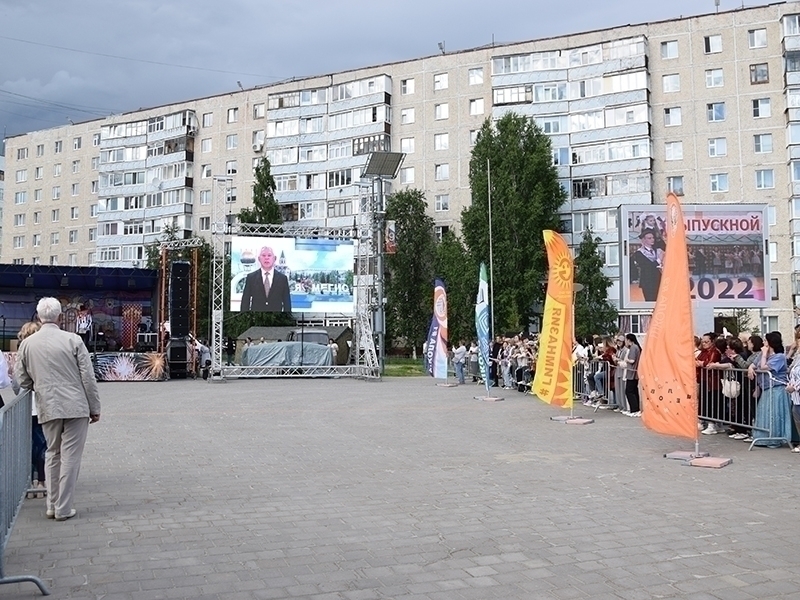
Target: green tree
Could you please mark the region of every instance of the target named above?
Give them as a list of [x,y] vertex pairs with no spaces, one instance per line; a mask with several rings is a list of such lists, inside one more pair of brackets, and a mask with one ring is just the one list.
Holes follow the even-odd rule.
[[478,270],[472,263],[466,248],[461,241],[451,230],[443,235],[442,240],[436,247],[435,274],[444,281],[447,290],[448,308],[448,332],[451,345],[461,340],[468,342],[476,337],[474,322],[474,307],[477,290]]
[[243,223],[266,224],[279,224],[283,222],[279,205],[275,198],[275,191],[276,187],[268,159],[264,157],[259,162],[255,170],[255,179],[253,189],[252,208],[243,208],[238,215],[239,222]]
[[601,335],[616,332],[618,314],[616,309],[608,300],[608,289],[611,285],[611,280],[603,274],[604,261],[598,252],[598,246],[599,238],[595,238],[590,230],[586,230],[580,243],[574,263],[575,269],[575,281],[583,285],[584,289],[576,294],[575,301],[575,331],[577,337],[590,337],[595,334]]
[[543,293],[542,281],[547,271],[547,262],[542,233],[544,229],[559,230],[558,210],[567,198],[559,183],[556,169],[553,165],[550,140],[530,118],[508,113],[493,125],[489,119],[484,122],[471,156],[469,176],[473,204],[462,212],[463,236],[472,259],[472,264],[489,263],[489,203],[487,162],[490,163],[491,185],[493,254],[494,322],[496,332],[522,331],[528,328],[535,304],[542,303]]
[[388,254],[385,258],[385,283],[387,339],[401,339],[416,348],[420,348],[425,338],[432,313],[434,266],[436,251],[433,220],[426,214],[427,205],[424,194],[419,190],[411,189],[397,192],[387,198],[386,219],[395,221],[397,249],[395,254]]

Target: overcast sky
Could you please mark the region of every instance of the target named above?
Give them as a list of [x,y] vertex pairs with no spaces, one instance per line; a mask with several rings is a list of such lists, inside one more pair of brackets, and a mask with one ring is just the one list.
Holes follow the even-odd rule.
[[[379,0],[125,0],[0,0],[0,128],[7,136],[136,109],[236,90],[238,80],[245,88],[289,78],[329,73],[375,64],[411,59],[438,53],[437,42],[444,42],[447,51],[461,50],[492,43],[516,42],[589,30],[714,12],[714,0],[483,0],[406,0],[391,2]],[[743,0],[721,0],[721,10],[740,8]],[[768,4],[770,0],[746,0],[747,7]]]

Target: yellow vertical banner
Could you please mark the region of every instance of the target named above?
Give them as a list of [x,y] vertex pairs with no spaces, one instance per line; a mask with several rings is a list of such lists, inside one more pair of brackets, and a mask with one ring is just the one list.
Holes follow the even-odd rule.
[[549,269],[542,327],[539,340],[539,350],[532,389],[532,393],[547,403],[563,407],[571,407],[573,400],[573,366],[572,362],[573,314],[573,288],[574,270],[572,254],[562,236],[552,230],[544,230],[543,234],[548,259]]

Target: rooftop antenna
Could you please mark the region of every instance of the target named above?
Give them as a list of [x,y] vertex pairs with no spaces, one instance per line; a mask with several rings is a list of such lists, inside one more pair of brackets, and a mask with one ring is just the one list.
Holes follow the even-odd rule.
[[717,14],[719,12],[720,2],[720,0],[714,0],[715,4],[716,12]]
[[244,90],[243,86],[240,80],[239,82],[237,79],[237,84],[241,91],[245,91]]
[[443,41],[438,43],[438,47],[441,53],[444,54],[445,54],[445,42]]

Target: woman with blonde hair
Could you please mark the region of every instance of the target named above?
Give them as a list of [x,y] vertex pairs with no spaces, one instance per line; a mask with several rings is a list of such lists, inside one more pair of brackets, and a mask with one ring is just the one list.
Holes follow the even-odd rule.
[[[46,442],[42,427],[39,423],[37,414],[36,403],[32,401],[32,479],[32,487],[38,490],[34,492],[29,492],[28,497],[34,498],[39,497],[44,498],[46,494],[46,478],[44,465],[45,461]],[[38,322],[25,322],[16,336],[20,342],[38,331],[42,324]],[[16,381],[12,382],[15,393],[19,394],[20,388]]]

